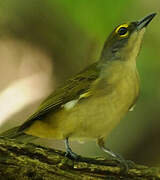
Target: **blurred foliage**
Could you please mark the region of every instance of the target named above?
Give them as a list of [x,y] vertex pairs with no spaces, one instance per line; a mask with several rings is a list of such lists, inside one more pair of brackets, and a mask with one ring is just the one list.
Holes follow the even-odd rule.
[[[34,0],[28,1],[22,0],[17,0],[13,1],[9,0],[4,1],[0,0],[0,37],[12,37],[17,38],[23,41],[24,40],[42,48],[44,50],[50,55],[54,58],[54,63],[56,66],[55,70],[58,75],[59,80],[62,79],[66,79],[70,75],[77,72],[79,68],[84,68],[92,57],[90,57],[88,52],[95,49],[96,44],[93,40],[89,39],[88,35],[81,29],[77,26],[69,15],[63,12],[62,8],[57,5],[55,1],[47,0],[46,1],[40,0]],[[71,66],[73,59],[76,60],[74,66]]]
[[65,0],[57,1],[56,2],[62,5],[67,12],[77,24],[83,27],[87,32],[90,36],[97,36],[103,40],[106,38],[106,34],[108,34],[113,28],[114,23],[118,22],[118,19],[121,19],[125,13],[125,8],[126,7],[121,4],[126,4],[126,6],[131,3],[129,1],[125,0],[123,2],[119,1],[109,1],[101,0],[99,3],[97,0],[91,1],[93,0],[83,0],[79,1],[69,0],[70,1]]
[[[83,0],[79,1],[71,0],[32,0],[28,1],[22,0],[0,0],[0,37],[12,37],[27,41],[36,45],[43,49],[52,57],[56,72],[54,76],[58,79],[58,83],[69,77],[97,59],[104,42],[109,32],[118,24],[130,21],[138,20],[148,14],[154,12],[160,13],[160,2],[155,0],[151,1],[138,0],[130,1],[125,0],[121,1],[91,0]],[[120,152],[127,158],[135,160],[140,163],[153,164],[159,164],[160,162],[159,154],[160,148],[159,140],[160,134],[160,122],[158,121],[160,117],[160,113],[159,109],[160,105],[160,85],[159,81],[160,73],[160,53],[159,49],[160,43],[159,29],[160,27],[159,14],[149,26],[145,35],[141,53],[137,61],[139,71],[141,80],[141,95],[133,112],[129,112],[127,116],[113,132],[108,139],[108,146],[116,152]],[[85,154],[100,154],[101,152],[91,143],[87,143],[83,150]],[[82,147],[78,145],[75,149]]]

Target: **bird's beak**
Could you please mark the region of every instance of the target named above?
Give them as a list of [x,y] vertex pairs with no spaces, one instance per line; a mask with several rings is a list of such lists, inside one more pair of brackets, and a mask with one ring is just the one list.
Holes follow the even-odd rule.
[[155,17],[156,13],[153,13],[147,16],[141,20],[137,22],[137,29],[138,31],[142,29],[148,25],[154,17]]

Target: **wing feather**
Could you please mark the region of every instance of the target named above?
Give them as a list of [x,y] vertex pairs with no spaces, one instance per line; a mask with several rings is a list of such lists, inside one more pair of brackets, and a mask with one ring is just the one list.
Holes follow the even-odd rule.
[[52,111],[53,112],[60,109],[64,104],[72,100],[79,98],[80,95],[84,93],[88,92],[91,86],[92,82],[96,80],[98,76],[100,71],[98,67],[97,68],[97,63],[95,63],[88,67],[72,78],[66,81],[63,85],[58,88],[46,99],[45,99],[39,107],[37,111],[32,115],[29,118],[19,129],[19,131],[21,131],[25,129],[31,125],[34,121],[34,120],[43,118],[43,116]]

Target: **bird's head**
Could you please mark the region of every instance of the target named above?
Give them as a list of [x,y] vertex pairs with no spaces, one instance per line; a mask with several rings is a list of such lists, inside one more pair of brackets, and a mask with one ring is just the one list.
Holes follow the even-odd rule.
[[131,58],[132,56],[132,59],[135,59],[138,54],[139,50],[140,50],[141,44],[143,37],[144,31],[145,33],[145,28],[150,22],[153,19],[156,14],[157,13],[152,13],[154,14],[151,14],[142,19],[143,20],[128,23],[122,24],[116,27],[109,36],[107,40],[104,45],[104,47],[102,51],[101,58],[102,61],[115,60],[127,60]]

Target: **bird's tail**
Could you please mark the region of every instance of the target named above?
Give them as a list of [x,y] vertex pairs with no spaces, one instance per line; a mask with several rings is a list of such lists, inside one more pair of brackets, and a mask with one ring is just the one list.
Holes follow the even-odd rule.
[[0,137],[4,137],[10,139],[14,139],[20,142],[24,142],[26,143],[31,141],[37,138],[34,136],[29,135],[24,133],[25,132],[20,132],[19,130],[19,126],[18,126],[16,127],[15,127],[4,132],[0,134]]

